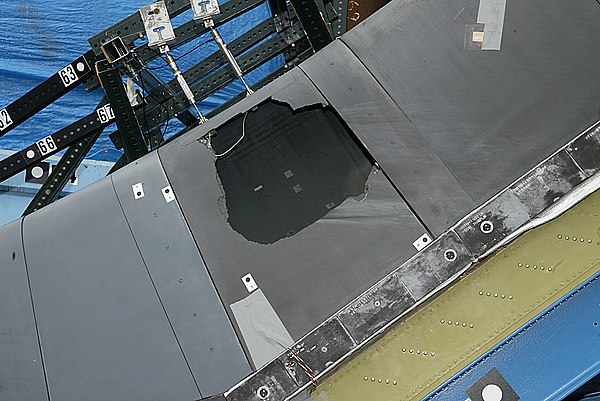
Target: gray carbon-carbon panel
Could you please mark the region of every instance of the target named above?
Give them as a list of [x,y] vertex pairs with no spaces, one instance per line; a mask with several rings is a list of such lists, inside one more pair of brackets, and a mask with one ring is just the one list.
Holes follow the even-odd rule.
[[40,350],[35,325],[24,257],[21,235],[21,220],[17,220],[6,225],[0,229],[0,400],[6,401],[41,400],[48,400],[45,380],[40,355]]
[[[116,193],[134,237],[189,365],[200,388],[202,395],[206,396],[224,392],[252,372],[223,306],[217,294],[176,200],[168,202],[162,192],[169,184],[161,166],[157,153],[153,152],[112,175]],[[144,197],[136,200],[132,188],[137,182],[143,185]]]
[[587,177],[577,166],[565,149],[558,153],[543,163],[510,187],[511,192],[520,202],[531,217],[535,216],[583,181]]
[[298,387],[294,381],[289,375],[279,360],[275,359],[226,396],[227,401],[281,401],[294,392]]
[[[395,272],[371,289],[341,311],[338,316],[340,320],[348,330],[356,342],[361,342],[376,332],[415,303],[415,300],[403,283],[400,274]],[[424,286],[429,283],[423,283]]]
[[334,318],[326,322],[297,343],[292,346],[290,351],[279,358],[283,365],[299,386],[302,386],[311,380],[305,370],[297,363],[298,359],[307,365],[315,376],[318,375],[353,349],[356,345],[346,331],[338,319]]
[[201,398],[154,289],[117,199],[110,177],[98,182],[26,217],[23,228],[24,243],[51,398],[63,401],[91,401],[120,400],[159,401],[175,399],[188,400]]
[[386,172],[424,223],[435,236],[440,234],[477,206],[441,160],[423,136],[419,135],[413,124],[343,42],[337,40],[328,46],[326,52],[320,52],[303,63],[300,67],[309,77],[333,106]]
[[[268,245],[248,241],[228,224],[223,209],[223,193],[217,182],[213,153],[197,141],[176,141],[158,150],[163,165],[218,290],[227,306],[247,296],[248,292],[241,281],[242,276],[251,273],[294,339],[300,338],[391,271],[415,253],[412,242],[423,234],[424,229],[381,173],[372,174],[367,181],[368,195],[362,200],[348,199],[322,218],[296,234]],[[272,171],[285,171],[278,166],[271,166]]]
[[600,49],[600,20],[598,16],[598,4],[594,1],[568,2],[561,0],[508,1],[506,9],[501,51],[470,51],[464,49],[465,25],[476,23],[479,0],[452,1],[444,0],[396,0],[341,37],[402,109],[417,129],[475,201],[480,204],[501,190],[596,121],[600,107],[598,65],[600,61],[600,53],[591,49]]
[[407,288],[417,301],[424,297],[436,287],[464,268],[471,261],[471,255],[468,250],[456,235],[452,231],[443,235],[433,243],[413,258],[401,266],[398,270],[398,274]]
[[592,129],[584,135],[573,142],[567,149],[567,150],[573,157],[580,167],[585,171],[586,175],[590,176],[600,170],[600,123],[595,125]]
[[529,220],[529,216],[527,212],[520,203],[510,191],[506,191],[500,195],[475,213],[469,216],[454,229],[465,245],[473,255],[478,256],[488,250]]

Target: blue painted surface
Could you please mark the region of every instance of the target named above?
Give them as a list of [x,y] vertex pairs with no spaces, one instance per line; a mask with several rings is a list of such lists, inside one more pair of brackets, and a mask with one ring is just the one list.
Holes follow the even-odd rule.
[[465,370],[437,392],[425,399],[433,401],[464,401],[468,398],[465,390],[493,368],[497,368],[507,381],[519,395],[521,401],[542,401],[560,400],[579,387],[600,372],[600,280],[597,275],[590,283],[580,288],[554,307],[550,309],[490,353]]
[[[77,0],[0,0],[1,51],[0,56],[0,109],[14,101],[85,52],[90,49],[87,39],[96,33],[137,11],[139,7],[154,2],[150,0],[91,0],[84,2]],[[102,95],[101,89],[88,94],[81,85],[0,139],[0,149],[20,150],[37,140],[58,130],[93,111]],[[268,6],[264,4],[218,28],[225,41],[230,41],[272,15]],[[108,127],[90,152],[96,160],[116,161],[121,153],[115,150],[107,135],[115,128]],[[235,82],[199,104],[205,113],[244,89],[240,82]],[[181,68],[185,69],[217,50],[217,46],[211,41],[177,62]],[[247,77],[250,85],[284,64],[281,56],[256,69]],[[172,51],[173,56],[178,56],[209,39],[210,34],[206,34]],[[192,19],[192,10],[188,10],[173,20],[174,26],[178,26]],[[162,127],[172,133],[183,127],[175,120]],[[157,70],[158,74],[169,80],[173,78],[168,67]],[[151,66],[156,67],[167,64],[158,59]]]

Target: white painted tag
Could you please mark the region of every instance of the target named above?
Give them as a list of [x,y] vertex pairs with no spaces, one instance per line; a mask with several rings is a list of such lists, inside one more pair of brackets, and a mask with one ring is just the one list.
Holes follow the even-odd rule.
[[59,76],[64,86],[67,87],[71,85],[79,80],[79,78],[74,67],[70,64],[65,67],[58,72]]
[[137,183],[132,186],[133,193],[136,200],[143,198],[145,196],[144,192],[143,185],[142,183]]
[[48,136],[36,142],[36,145],[41,155],[45,155],[52,152],[56,149],[56,145],[52,137]]
[[175,196],[170,186],[167,186],[161,190],[162,193],[166,202],[166,203],[170,203],[171,201],[175,200]]
[[241,279],[248,291],[248,292],[252,292],[257,289],[258,289],[258,286],[254,280],[251,274],[250,273],[242,277],[242,279]]
[[431,237],[426,233],[413,242],[413,246],[419,251],[423,249],[431,243],[432,241]]
[[111,104],[106,104],[106,105],[96,110],[97,115],[99,120],[102,124],[105,124],[109,122],[114,119],[114,113],[110,105]]
[[13,124],[13,121],[10,116],[7,110],[6,109],[2,109],[1,111],[0,109],[0,131],[2,131],[9,127],[9,126]]

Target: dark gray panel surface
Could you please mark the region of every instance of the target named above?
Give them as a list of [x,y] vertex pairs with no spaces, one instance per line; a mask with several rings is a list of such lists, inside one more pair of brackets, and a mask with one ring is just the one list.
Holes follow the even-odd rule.
[[298,365],[297,360],[294,356],[304,363],[310,368],[309,372],[314,376],[319,374],[353,349],[356,345],[342,326],[339,320],[335,318],[326,322],[308,335],[292,347],[291,351],[280,357],[280,360],[288,372],[301,387],[311,380],[304,369]]
[[529,220],[529,216],[520,203],[510,191],[506,191],[500,195],[475,213],[460,223],[455,230],[463,242],[473,255],[477,256],[482,254],[518,228],[520,226]]
[[477,206],[444,164],[423,136],[419,135],[414,125],[343,42],[337,40],[328,46],[327,51],[318,53],[303,63],[300,67],[306,73],[379,163],[432,233],[437,236]]
[[590,131],[572,143],[567,149],[567,150],[573,157],[581,168],[585,171],[588,176],[590,176],[597,172],[600,168],[600,124],[596,124]]
[[51,398],[63,401],[137,400],[141,401],[192,400],[200,396],[152,284],[116,197],[110,177],[94,184],[26,217],[23,228],[24,243]]
[[33,312],[21,237],[21,219],[3,226],[0,230],[0,400],[6,401],[41,400],[48,400]]
[[470,51],[464,49],[465,25],[476,23],[479,0],[450,1],[444,0],[398,0],[390,3],[342,38],[388,92],[470,195],[478,203],[485,201],[598,120],[600,76],[597,69],[600,59],[600,53],[593,50],[600,48],[600,24],[598,4],[592,0],[573,2],[557,0],[508,1],[506,10],[501,51]]
[[511,192],[520,202],[531,217],[535,216],[553,203],[566,193],[579,184],[586,178],[585,175],[577,166],[565,149],[543,163],[510,187]]
[[[224,202],[224,194],[217,181],[213,153],[197,141],[177,141],[159,150],[163,165],[221,296],[227,305],[246,297],[248,293],[241,280],[242,276],[251,273],[292,336],[297,339],[319,324],[415,253],[412,242],[423,234],[424,229],[381,173],[371,174],[367,181],[368,189],[366,198],[359,200],[349,198],[322,218],[296,234],[269,245],[248,241],[228,224]],[[270,171],[286,171],[280,166],[269,166]],[[326,155],[327,147],[319,150]]]
[[[112,177],[117,195],[135,239],[187,361],[203,396],[221,393],[230,388],[250,373],[250,367],[223,306],[217,294],[176,200],[167,203],[162,190],[169,186],[156,151],[115,173]],[[145,196],[136,200],[132,188],[136,183],[142,183]]]
[[263,368],[226,396],[228,401],[281,401],[287,396],[293,393],[298,387],[288,374],[279,360],[276,359]]

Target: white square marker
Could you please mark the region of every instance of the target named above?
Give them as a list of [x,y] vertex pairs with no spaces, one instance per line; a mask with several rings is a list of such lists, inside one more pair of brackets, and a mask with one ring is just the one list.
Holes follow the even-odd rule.
[[426,233],[413,242],[413,245],[417,251],[419,251],[423,249],[431,243],[432,241],[431,237]]
[[242,281],[246,287],[248,291],[248,292],[252,292],[257,289],[258,289],[258,286],[250,273],[241,278]]

